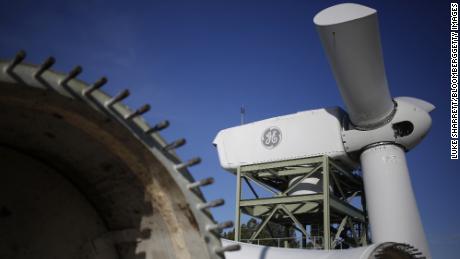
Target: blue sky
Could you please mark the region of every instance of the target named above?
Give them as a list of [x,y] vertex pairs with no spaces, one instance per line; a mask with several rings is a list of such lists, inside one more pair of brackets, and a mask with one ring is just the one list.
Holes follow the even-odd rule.
[[[21,48],[28,52],[27,62],[40,63],[50,54],[58,59],[54,69],[68,72],[76,65],[83,65],[84,72],[79,78],[91,83],[103,75],[110,79],[105,90],[112,95],[124,88],[132,89],[132,95],[126,102],[134,108],[149,102],[153,109],[145,117],[152,123],[168,118],[173,125],[163,134],[168,140],[186,137],[188,144],[178,152],[185,159],[200,155],[204,160],[202,164],[192,169],[195,178],[216,177],[216,184],[203,190],[208,199],[225,198],[226,206],[212,211],[218,220],[234,219],[234,177],[220,168],[212,140],[219,130],[239,124],[239,106],[244,103],[247,112],[246,121],[253,121],[304,110],[343,104],[312,21],[317,12],[340,1],[86,1],[1,1],[0,6],[0,59],[10,58]],[[449,16],[450,6],[448,1],[357,1],[378,10],[386,70],[392,96],[414,96],[431,102],[438,108],[432,113],[433,125],[431,132],[422,143],[407,155],[413,184],[423,222],[434,258],[456,258],[454,251],[460,244],[460,205],[457,188],[460,181],[459,162],[449,160]]]

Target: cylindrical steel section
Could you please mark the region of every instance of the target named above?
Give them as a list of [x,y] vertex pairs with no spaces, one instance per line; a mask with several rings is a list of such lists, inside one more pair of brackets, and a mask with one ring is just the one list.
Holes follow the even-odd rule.
[[394,107],[388,87],[381,48],[377,14],[376,10],[357,4],[340,4],[321,11],[315,16],[314,20],[327,56],[352,123],[356,126],[362,128],[372,128],[384,122],[392,113]]
[[[304,179],[300,179],[303,177],[301,176],[297,176],[290,179],[288,186],[290,189],[294,184],[298,184],[296,186],[291,189],[288,193],[290,196],[301,195],[313,194],[322,193],[323,191],[323,180],[322,171],[319,171],[314,173],[308,177]],[[330,184],[330,192],[333,192],[332,186]],[[298,183],[299,179],[301,181]]]
[[384,144],[369,148],[362,153],[360,158],[362,167],[366,198],[367,207],[371,228],[372,238],[373,242],[394,242],[407,243],[419,249],[427,259],[431,258],[412,188],[410,180],[404,151],[401,147],[391,144]]
[[[291,196],[298,195],[304,195],[311,194],[322,193],[323,190],[322,185],[322,175],[321,171],[320,171],[313,174],[309,177],[304,179],[294,187],[287,193]],[[298,182],[302,176],[298,176],[291,179],[288,186],[290,187],[294,184]]]

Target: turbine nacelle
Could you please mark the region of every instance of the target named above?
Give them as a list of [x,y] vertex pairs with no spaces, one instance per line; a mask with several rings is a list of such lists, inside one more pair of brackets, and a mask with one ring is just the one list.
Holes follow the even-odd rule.
[[301,158],[323,155],[327,155],[353,168],[358,168],[358,162],[351,160],[346,151],[342,141],[342,132],[349,123],[345,112],[341,109],[337,107],[327,108],[304,111],[292,114],[272,118],[226,129],[220,131],[213,142],[217,149],[221,166],[225,169],[231,171],[236,171],[237,168],[242,165]]
[[359,164],[358,153],[375,144],[388,143],[396,144],[408,151],[418,144],[429,131],[431,124],[431,118],[429,114],[435,107],[429,103],[419,99],[410,97],[398,97],[394,99],[395,107],[388,121],[381,123],[379,127],[369,130],[356,129],[348,119],[347,113],[338,107],[310,110],[254,122],[220,131],[213,142],[217,148],[221,166],[227,170],[234,171],[242,165],[284,160],[321,155],[327,155],[353,168],[358,168]]

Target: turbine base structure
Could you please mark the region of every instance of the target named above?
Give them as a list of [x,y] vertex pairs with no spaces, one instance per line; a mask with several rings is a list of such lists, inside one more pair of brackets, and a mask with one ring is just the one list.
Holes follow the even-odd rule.
[[[337,161],[327,156],[318,156],[306,158],[240,166],[237,170],[237,181],[235,241],[245,240],[246,242],[262,244],[268,240],[277,240],[275,236],[261,240],[257,237],[272,223],[280,225],[287,229],[296,229],[303,238],[299,245],[304,248],[308,246],[315,249],[337,249],[364,246],[369,242],[366,211],[352,204],[351,201],[362,200],[363,190],[362,178],[347,167],[342,165]],[[241,234],[240,213],[262,220],[250,237],[242,239]],[[243,198],[240,191],[244,180],[255,197],[251,199]],[[255,184],[272,193],[273,197],[260,197],[253,185]]]

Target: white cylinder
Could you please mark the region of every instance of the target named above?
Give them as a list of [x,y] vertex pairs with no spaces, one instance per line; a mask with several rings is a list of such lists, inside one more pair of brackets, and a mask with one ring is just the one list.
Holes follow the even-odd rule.
[[373,147],[366,150],[362,153],[360,158],[362,167],[367,207],[370,223],[373,243],[385,242],[390,241],[403,243],[407,243],[417,248],[427,259],[431,258],[428,246],[410,181],[404,150],[400,147],[392,144],[386,144]]
[[[322,173],[323,172],[319,171],[314,173],[309,177],[304,179],[288,193],[291,196],[300,195],[304,195],[322,193],[323,191],[323,184]],[[295,177],[290,180],[288,185],[289,187],[296,183],[302,176],[298,176],[296,177]],[[329,187],[330,192],[334,191],[333,190],[331,184]]]
[[[321,172],[318,172],[314,173],[309,177],[304,179],[288,193],[290,196],[299,195],[304,195],[311,194],[322,193],[323,188],[322,185],[322,174]],[[297,182],[302,176],[298,176],[293,178],[289,181],[289,186],[291,186]]]

